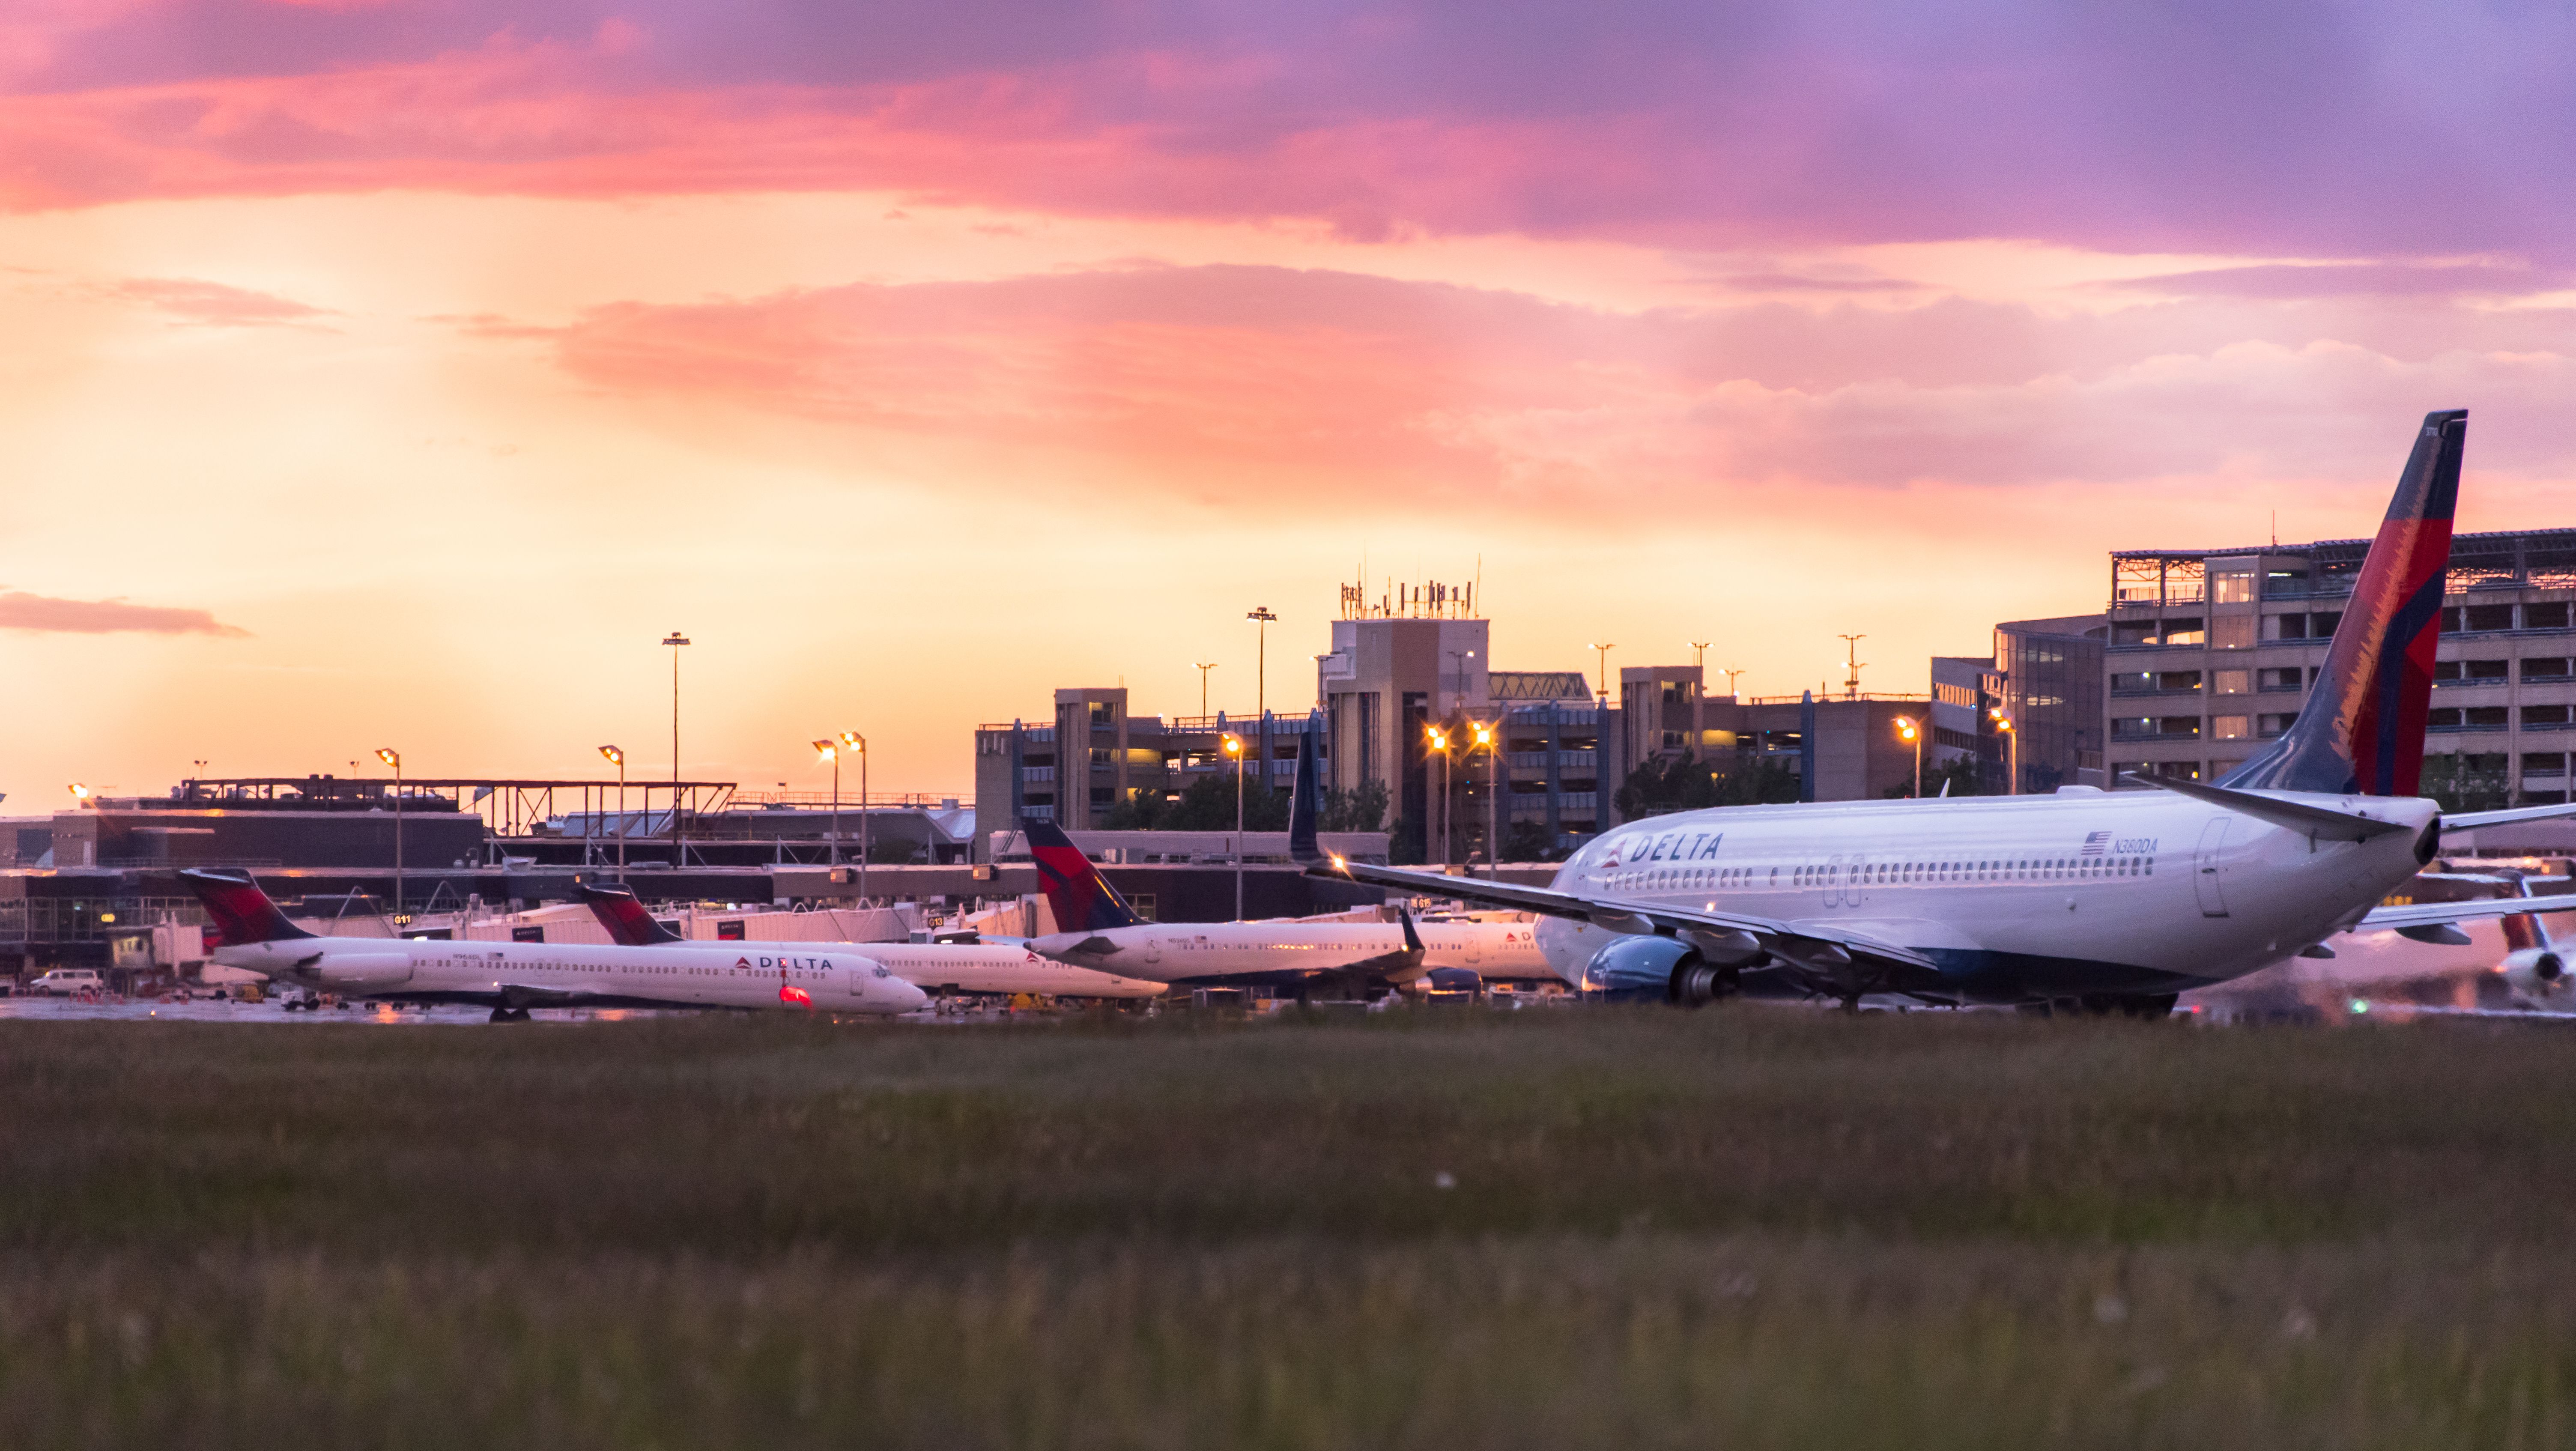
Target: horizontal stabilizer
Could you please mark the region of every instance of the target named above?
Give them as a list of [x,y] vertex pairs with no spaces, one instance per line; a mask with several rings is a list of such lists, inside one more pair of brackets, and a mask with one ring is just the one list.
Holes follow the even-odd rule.
[[2166,789],[2323,840],[2364,841],[2412,829],[2405,824],[2318,807],[2268,796],[2169,777],[2124,773],[2123,779],[2136,784]]
[[2482,812],[2444,814],[2441,824],[2444,830],[2466,830],[2576,815],[2576,802],[2505,809]]
[[2576,893],[2528,898],[2492,898],[2442,903],[2421,903],[2372,909],[2350,931],[2395,930],[2464,922],[2576,911]]

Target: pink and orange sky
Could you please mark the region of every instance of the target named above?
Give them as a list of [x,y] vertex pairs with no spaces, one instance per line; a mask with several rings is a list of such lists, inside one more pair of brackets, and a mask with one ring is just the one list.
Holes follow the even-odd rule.
[[602,741],[668,770],[668,629],[689,632],[682,769],[760,788],[825,786],[804,741],[843,727],[870,734],[879,790],[964,790],[975,722],[1043,712],[1054,685],[1128,683],[1140,710],[1196,711],[1199,660],[1214,660],[1217,706],[1252,708],[1254,605],[1273,607],[1271,703],[1302,706],[1342,579],[1482,577],[1503,668],[1683,661],[1698,637],[1757,694],[1838,678],[1839,632],[1866,631],[1867,686],[1919,690],[1930,654],[1983,652],[1994,620],[2100,608],[2110,549],[2368,533],[2423,410],[2474,410],[2462,528],[2576,526],[2567,413],[2575,318],[2576,19],[2551,7],[1846,5],[693,4],[558,0],[19,0],[0,14],[0,813],[52,811],[69,783],[150,794],[185,776],[337,772],[390,744],[415,775],[597,775]]

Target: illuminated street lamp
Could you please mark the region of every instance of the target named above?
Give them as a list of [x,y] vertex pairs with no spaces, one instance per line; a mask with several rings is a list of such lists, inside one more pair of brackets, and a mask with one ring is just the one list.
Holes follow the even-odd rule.
[[1901,740],[1912,744],[1914,751],[1914,796],[1919,799],[1923,793],[1922,764],[1922,729],[1916,721],[1909,717],[1899,716],[1894,720]]
[[379,748],[375,753],[380,760],[395,771],[394,815],[396,856],[394,878],[394,919],[397,927],[401,926],[404,912],[404,849],[402,812],[403,802],[401,763],[399,753],[390,748]]
[[1615,647],[1615,642],[1610,643],[1589,643],[1587,648],[1595,649],[1599,656],[1600,696],[1605,708],[1608,696],[1607,685],[1606,660],[1608,652]]
[[2000,706],[1990,708],[1989,715],[1997,730],[2005,736],[2007,742],[2008,760],[2008,795],[2019,795],[2018,756],[2018,739],[2013,722]]
[[860,898],[863,904],[867,899],[867,870],[870,851],[870,831],[867,740],[862,736],[844,729],[837,737],[843,751],[857,751],[861,765],[861,845],[858,880]]
[[626,880],[626,838],[628,825],[625,813],[626,804],[625,757],[621,748],[613,745],[603,745],[598,748],[599,752],[617,766],[619,778],[618,813],[618,881],[622,886]]
[[1238,768],[1237,817],[1234,846],[1235,868],[1235,921],[1243,920],[1244,906],[1243,861],[1244,785],[1244,741],[1238,736],[1228,732],[1222,739],[1222,747],[1226,754],[1235,758]]
[[90,789],[84,784],[75,782],[69,785],[67,789],[81,805],[86,805],[91,797]]

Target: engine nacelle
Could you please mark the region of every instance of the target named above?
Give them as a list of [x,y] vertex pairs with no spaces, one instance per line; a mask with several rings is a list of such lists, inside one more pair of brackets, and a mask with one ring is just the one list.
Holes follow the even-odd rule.
[[410,979],[413,965],[408,954],[380,952],[329,952],[308,971],[311,978],[323,987],[337,989],[375,989],[398,985]]
[[2576,983],[2571,983],[2564,959],[2552,948],[2512,952],[2504,961],[2502,973],[2508,985],[2516,992],[2533,999],[2547,999],[2576,996]]
[[1423,979],[1428,992],[1439,994],[1475,994],[1482,991],[1484,984],[1481,976],[1476,970],[1460,967],[1433,968]]
[[1620,936],[1599,950],[1585,967],[1585,984],[1614,998],[1638,999],[1648,996],[1688,1006],[1699,1006],[1735,991],[1735,969],[1710,965],[1695,946],[1667,936],[1636,934]]

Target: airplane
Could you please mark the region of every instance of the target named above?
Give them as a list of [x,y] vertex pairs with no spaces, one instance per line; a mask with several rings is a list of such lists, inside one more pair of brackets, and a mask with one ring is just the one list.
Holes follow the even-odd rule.
[[[2511,951],[2492,970],[2518,1002],[2534,1010],[2558,1013],[2576,1012],[2576,978],[2570,978],[2565,954],[2538,913],[2506,915],[2500,923]],[[2535,897],[2532,877],[2524,876],[2518,886],[2523,897]]]
[[2137,792],[2068,785],[2053,794],[1726,807],[1659,816],[1614,827],[1579,848],[1544,889],[1333,860],[1309,868],[1310,874],[1542,913],[1538,944],[1570,984],[1616,998],[1658,998],[1689,1007],[1732,996],[1835,999],[1853,1008],[1865,994],[1894,994],[1932,1004],[2056,1005],[2164,1017],[2181,991],[2235,978],[2294,954],[2331,955],[2325,940],[2340,932],[2391,929],[2423,941],[2466,942],[2457,922],[2532,912],[2531,903],[2508,900],[2376,906],[2434,856],[2443,831],[2576,813],[2576,804],[2450,814],[2416,793],[2467,415],[2459,409],[2425,416],[2306,707],[2289,729],[2216,783],[2132,773]]
[[[1535,925],[1527,922],[1418,922],[1405,911],[1396,923],[1337,921],[1264,921],[1221,923],[1155,923],[1136,914],[1062,830],[1050,822],[1028,821],[1022,826],[1059,931],[1029,940],[1031,949],[1051,957],[1174,984],[1233,987],[1339,988],[1357,995],[1390,988],[1406,993],[1475,991],[1489,978],[1524,977],[1553,969],[1537,950]],[[1319,860],[1317,821],[1320,794],[1314,734],[1302,736],[1291,807],[1289,843],[1292,860]]]
[[[963,943],[869,943],[849,945],[917,987],[943,994],[1034,995],[1071,998],[1134,999],[1157,997],[1169,991],[1165,983],[1128,977],[1056,961],[1018,945]],[[579,884],[576,890],[617,944],[628,948],[687,945],[666,924],[653,918],[630,889]]]
[[292,923],[248,875],[189,868],[178,873],[222,932],[210,960],[278,982],[377,1001],[488,1005],[493,1022],[525,1021],[534,1007],[704,1008],[796,1008],[877,1015],[907,1014],[927,1004],[927,995],[868,956],[845,950],[802,950],[793,945],[735,944],[641,950],[620,946],[318,936]]

